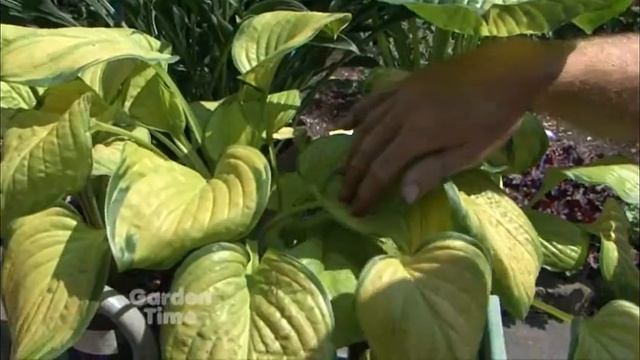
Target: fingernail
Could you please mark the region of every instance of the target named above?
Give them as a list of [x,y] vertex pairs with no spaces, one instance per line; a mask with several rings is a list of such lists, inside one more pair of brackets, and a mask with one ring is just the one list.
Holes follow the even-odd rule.
[[418,186],[414,184],[409,185],[405,186],[402,189],[402,194],[405,201],[409,204],[413,204],[417,199],[419,195],[420,190]]

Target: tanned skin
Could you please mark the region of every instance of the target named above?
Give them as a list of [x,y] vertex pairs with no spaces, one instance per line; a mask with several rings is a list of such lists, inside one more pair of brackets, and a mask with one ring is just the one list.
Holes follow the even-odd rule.
[[628,140],[638,140],[640,117],[640,38],[638,34],[625,34],[577,41],[539,41],[521,38],[490,42],[474,51],[449,60],[433,64],[414,74],[391,90],[371,95],[354,106],[349,116],[341,121],[340,127],[354,129],[354,140],[351,153],[345,167],[342,200],[350,205],[354,214],[360,215],[368,211],[391,184],[400,179],[402,195],[408,203],[412,203],[447,177],[478,163],[507,140],[516,128],[522,115],[527,111],[546,114],[586,130],[597,136]]

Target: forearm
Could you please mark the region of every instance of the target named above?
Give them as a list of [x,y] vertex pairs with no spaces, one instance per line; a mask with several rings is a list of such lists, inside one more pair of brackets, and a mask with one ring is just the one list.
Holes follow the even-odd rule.
[[564,64],[561,71],[553,81],[537,95],[533,107],[535,111],[565,121],[599,136],[621,139],[637,139],[640,126],[640,70],[639,47],[640,37],[636,34],[625,34],[613,36],[600,37],[579,41],[572,45],[572,50],[568,53],[551,49],[549,51],[552,57],[557,57],[557,62]]

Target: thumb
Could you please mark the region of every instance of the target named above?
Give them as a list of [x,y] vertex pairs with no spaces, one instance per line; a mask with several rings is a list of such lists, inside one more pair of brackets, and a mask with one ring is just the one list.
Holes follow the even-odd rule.
[[405,173],[402,180],[402,195],[404,199],[408,204],[412,204],[422,197],[426,193],[441,183],[444,178],[453,174],[463,169],[468,165],[474,163],[475,157],[469,146],[464,146],[437,153],[431,154],[412,165]]

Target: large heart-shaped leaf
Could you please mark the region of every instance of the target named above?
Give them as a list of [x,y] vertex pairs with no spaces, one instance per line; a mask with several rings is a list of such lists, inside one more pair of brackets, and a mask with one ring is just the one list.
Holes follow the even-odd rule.
[[84,96],[74,102],[64,114],[58,114],[35,110],[25,111],[15,115],[10,128],[6,130],[3,146],[3,158],[0,166],[2,174],[0,185],[2,204],[3,227],[7,226],[11,219],[41,210],[49,206],[63,195],[79,191],[85,183],[92,169],[89,106],[89,98]]
[[124,146],[122,162],[112,177],[107,190],[106,219],[107,232],[114,257],[120,270],[132,268],[170,268],[190,250],[217,241],[235,241],[247,234],[257,222],[266,206],[270,190],[270,169],[264,156],[256,149],[244,146],[230,146],[218,162],[213,179],[205,179],[195,171],[171,161],[162,159],[144,148]]
[[267,252],[255,269],[249,265],[251,260],[249,253],[238,244],[218,243],[204,247],[188,257],[176,273],[171,292],[184,294],[200,301],[169,304],[165,313],[176,315],[177,321],[162,327],[161,340],[164,358],[173,360],[188,359],[329,359],[335,357],[330,339],[333,320],[329,299],[315,275],[297,260],[289,256],[271,251]]
[[334,345],[338,347],[346,346],[364,340],[361,328],[355,314],[355,291],[359,275],[364,266],[372,257],[382,254],[382,250],[372,239],[328,221],[312,227],[302,221],[296,220],[293,225],[305,229],[306,233],[304,241],[287,251],[287,253],[297,258],[317,275],[330,297],[333,311],[336,322],[332,337]]
[[590,239],[588,233],[576,225],[553,215],[536,211],[529,210],[525,210],[525,213],[531,222],[539,236],[543,257],[543,265],[547,268],[553,271],[574,271],[579,269],[584,265],[588,252]]
[[485,326],[487,306],[491,284],[491,268],[485,256],[472,239],[459,234],[449,233],[431,241],[428,245],[416,253],[398,258],[387,256],[375,257],[363,270],[356,293],[357,305],[357,314],[363,330],[376,358],[383,359],[423,359],[427,357],[435,359],[472,359],[477,355]]
[[275,73],[285,55],[313,39],[319,32],[324,32],[335,38],[351,19],[351,15],[347,13],[332,13],[281,11],[273,11],[252,17],[242,23],[235,36],[232,47],[232,56],[237,69],[242,73],[241,79],[245,82],[268,93]]
[[462,0],[439,1],[435,0],[408,1],[404,0],[378,0],[387,3],[404,5],[419,16],[441,28],[453,31],[481,36],[508,36],[520,34],[545,33],[571,21],[586,12],[599,11],[611,8],[613,5],[610,0],[476,0],[472,1]]
[[536,279],[542,265],[543,258],[538,235],[523,211],[484,173],[479,171],[469,171],[455,177],[454,181],[459,190],[459,195],[464,209],[457,208],[456,212],[467,213],[469,231],[472,235],[490,248],[492,256],[494,283],[493,292],[500,296],[505,306],[514,316],[522,318],[526,315],[534,297]]
[[8,246],[4,255],[2,274],[2,292],[12,338],[12,359],[39,359],[54,358],[73,344],[84,332],[95,312],[108,274],[110,254],[103,230],[92,229],[82,222],[80,215],[64,207],[55,207],[18,219],[10,225]]
[[85,69],[103,62],[128,58],[141,60],[148,63],[169,62],[176,60],[172,56],[152,49],[161,47],[158,41],[136,30],[123,28],[93,28],[89,30],[84,28],[38,29],[1,24],[2,48],[0,77],[3,81],[18,82],[34,86],[50,86],[74,79]]
[[621,359],[636,359],[640,358],[640,316],[640,310],[637,305],[623,300],[615,300],[608,303],[592,318],[574,320],[573,329],[578,331],[574,336],[570,358],[575,360],[582,359],[614,360]]
[[640,270],[636,267],[633,254],[633,249],[629,242],[630,225],[625,215],[623,208],[613,199],[608,199],[605,203],[602,214],[595,223],[587,225],[586,229],[601,237],[600,263],[600,271],[603,278],[616,297],[639,303],[640,301]]
[[631,163],[628,159],[620,157],[612,157],[599,160],[591,164],[584,166],[569,168],[555,168],[551,169],[547,172],[542,186],[538,193],[533,198],[532,202],[539,200],[563,180],[568,179],[588,185],[607,185],[621,198],[626,202],[633,204],[640,204],[640,168],[638,165]]

